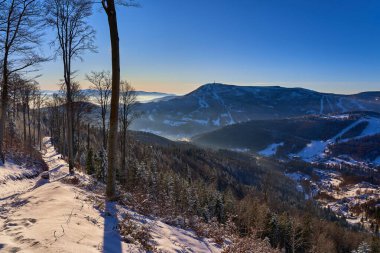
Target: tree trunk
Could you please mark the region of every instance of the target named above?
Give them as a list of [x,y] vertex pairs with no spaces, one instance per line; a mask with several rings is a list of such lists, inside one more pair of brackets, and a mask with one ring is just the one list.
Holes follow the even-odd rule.
[[38,139],[39,149],[42,150],[42,145],[41,128],[41,101],[39,101],[38,107],[38,111],[37,128],[38,128],[37,133]]
[[3,145],[4,141],[5,133],[5,129],[6,115],[8,104],[8,77],[7,56],[4,57],[3,66],[3,85],[1,95],[1,108],[0,129],[0,158],[2,163],[4,164],[5,162],[5,154]]
[[26,121],[26,103],[24,100],[23,105],[23,122],[24,138],[24,145],[26,142],[27,137]]
[[106,194],[109,199],[115,197],[115,193],[116,189],[115,185],[116,171],[115,164],[116,166],[116,150],[118,127],[118,120],[120,84],[120,65],[119,44],[119,40],[117,20],[115,5],[114,1],[110,0],[106,11],[107,13],[110,33],[112,56],[112,87],[111,102],[108,143],[108,170],[107,181]]
[[87,151],[91,150],[90,149],[90,125],[88,122],[87,131]]
[[28,128],[28,143],[30,147],[32,144],[31,128],[30,110],[29,103],[29,98],[28,101],[27,108]]
[[[103,142],[103,146],[106,151],[107,148],[107,138],[106,123],[106,112],[102,112],[102,128]],[[104,111],[106,110],[105,108]]]
[[73,119],[72,115],[72,111],[71,92],[70,86],[69,84],[67,91],[67,101],[66,105],[67,115],[67,131],[68,151],[68,158],[69,168],[69,172],[71,175],[74,174],[74,170],[73,147],[73,123],[72,119]]

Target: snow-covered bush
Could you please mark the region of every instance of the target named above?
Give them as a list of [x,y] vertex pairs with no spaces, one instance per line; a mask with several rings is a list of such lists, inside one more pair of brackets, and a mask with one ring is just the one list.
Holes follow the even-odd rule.
[[352,253],[371,253],[371,250],[369,244],[367,242],[363,241],[359,246],[357,250],[353,250]]

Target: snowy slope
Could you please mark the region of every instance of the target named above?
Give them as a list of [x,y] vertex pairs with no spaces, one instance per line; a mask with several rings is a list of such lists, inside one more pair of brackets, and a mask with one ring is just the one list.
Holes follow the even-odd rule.
[[[217,253],[222,251],[207,239],[197,237],[193,232],[170,226],[155,218],[148,218],[131,211],[127,207],[104,201],[101,195],[97,193],[98,188],[93,188],[93,192],[84,188],[61,182],[68,177],[68,167],[66,163],[55,150],[48,138],[43,141],[47,151],[42,156],[49,166],[50,174],[50,181],[41,179],[18,180],[23,187],[23,192],[15,195],[9,190],[3,194],[5,199],[0,203],[0,248],[1,252],[74,252],[102,252],[106,253],[131,252],[146,252],[134,244],[121,241],[121,237],[116,229],[117,221],[128,215],[137,226],[147,226],[152,237],[152,243],[155,247],[163,252],[208,252]],[[92,185],[91,179],[85,175],[78,173],[82,185]],[[12,188],[11,182],[7,187]],[[12,171],[12,166],[7,169]],[[99,190],[103,191],[101,185]]]
[[0,166],[0,200],[15,194],[23,192],[28,189],[34,186],[36,179],[31,179],[37,176],[40,172],[37,168],[29,169],[17,165],[11,161],[7,161],[3,166]]
[[277,143],[271,144],[266,148],[265,149],[258,152],[258,154],[265,156],[272,156],[276,154],[277,150],[277,148],[284,145],[284,144],[282,141],[281,143]]
[[[330,139],[326,141],[318,140],[314,140],[309,143],[304,149],[297,154],[301,158],[306,161],[310,161],[318,159],[323,157],[326,149],[329,144],[337,142],[339,138],[349,131],[363,122],[367,122],[368,123],[365,129],[358,135],[353,138],[357,139],[362,138],[368,136],[374,135],[380,133],[380,118],[370,117],[364,117],[359,119],[347,127],[340,131],[337,135]],[[342,141],[347,141],[350,139],[343,139]]]

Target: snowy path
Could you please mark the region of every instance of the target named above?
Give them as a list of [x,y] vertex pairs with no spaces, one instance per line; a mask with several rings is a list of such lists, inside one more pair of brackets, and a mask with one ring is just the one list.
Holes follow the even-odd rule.
[[[46,253],[55,252],[74,252],[83,253],[90,252],[119,253],[123,252],[136,253],[145,252],[133,244],[128,244],[121,241],[120,236],[115,229],[118,221],[112,216],[108,215],[94,207],[96,203],[104,203],[101,197],[92,192],[86,191],[73,185],[64,183],[60,180],[68,175],[68,167],[66,163],[55,150],[48,137],[44,141],[45,150],[42,157],[49,166],[50,182],[36,178],[32,179],[17,180],[17,191],[11,187],[12,182],[4,184],[9,188],[6,199],[0,199],[0,252],[42,252]],[[198,237],[192,232],[170,226],[156,219],[150,219],[132,211],[125,207],[108,202],[105,205],[107,210],[115,210],[119,218],[125,213],[129,213],[135,222],[142,224],[148,224],[156,248],[164,252],[172,253],[179,252],[220,253],[221,249],[216,247],[210,240]],[[89,180],[88,176],[77,173],[82,181]],[[0,191],[5,192],[5,186]]]
[[[103,246],[104,228],[104,219],[99,211],[94,208],[92,203],[89,198],[91,195],[76,187],[58,181],[68,175],[68,167],[65,161],[60,159],[60,155],[56,152],[49,139],[44,139],[45,151],[43,154],[43,158],[49,167],[50,181],[40,179],[24,180],[18,180],[19,190],[25,191],[19,194],[8,196],[7,201],[1,202],[0,237],[0,252],[39,252],[42,250],[45,252],[114,252],[111,250],[102,250]],[[126,246],[124,252],[134,252],[128,251]]]
[[[0,169],[0,200],[5,200],[14,197],[19,194],[32,190],[41,183],[38,176],[39,171],[26,169],[11,162],[6,162],[5,166]],[[44,160],[49,166],[49,170],[51,181],[55,181],[68,174],[68,169],[67,165],[64,161],[60,159],[60,154],[58,154],[51,143],[50,139],[46,138],[44,141],[44,146],[46,149],[41,152]]]

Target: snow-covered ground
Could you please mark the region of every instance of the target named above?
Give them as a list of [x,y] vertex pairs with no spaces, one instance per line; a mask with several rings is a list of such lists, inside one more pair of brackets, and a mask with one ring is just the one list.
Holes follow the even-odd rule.
[[37,168],[28,169],[24,167],[16,165],[13,161],[7,161],[3,166],[0,166],[0,201],[10,196],[23,192],[28,189],[35,185],[36,179],[32,179],[35,177],[41,172]]
[[[353,209],[358,206],[374,200],[377,201],[380,199],[380,187],[367,182],[363,182],[355,184],[349,184],[342,187],[343,179],[341,173],[331,170],[312,169],[312,174],[317,177],[312,177],[304,173],[298,171],[298,172],[285,173],[286,176],[293,180],[296,184],[297,190],[304,193],[306,199],[317,196],[320,192],[330,197],[328,198],[323,197],[317,199],[322,206],[328,208],[337,215],[346,218],[349,223],[353,224],[357,224],[361,222],[360,217],[364,215],[353,211]],[[307,184],[302,184],[302,182],[307,182]],[[306,189],[303,185],[307,185]]]
[[[306,147],[297,154],[297,156],[304,160],[309,162],[319,160],[325,157],[325,152],[329,144],[337,142],[339,138],[340,138],[346,133],[358,125],[363,122],[367,122],[368,124],[364,130],[358,135],[354,139],[362,138],[368,136],[375,135],[380,133],[380,118],[370,117],[364,117],[359,119],[347,127],[330,139],[325,141],[321,140],[314,140],[309,143]],[[343,139],[338,141],[342,142],[350,140],[351,139]],[[336,117],[338,116],[333,116]]]
[[376,158],[373,162],[375,165],[380,166],[380,156]]
[[[55,150],[51,143],[49,138],[44,138],[45,149],[43,157],[49,167],[50,181],[39,178],[30,179],[12,178],[3,173],[1,179],[7,181],[0,190],[2,194],[2,199],[0,203],[0,252],[7,252],[78,252],[82,253],[91,252],[117,253],[122,252],[146,252],[135,244],[123,242],[117,229],[118,221],[128,216],[135,225],[147,227],[151,237],[151,242],[154,247],[161,252],[205,252],[218,253],[222,250],[208,239],[198,237],[193,232],[171,226],[164,223],[157,218],[148,218],[132,211],[126,207],[112,202],[105,202],[101,195],[96,190],[92,191],[86,190],[86,187],[80,187],[62,182],[68,178],[68,167],[66,163]],[[77,173],[81,185],[93,185],[91,179],[85,175]],[[18,172],[24,170],[8,164],[6,170]],[[16,188],[12,186],[14,182],[19,182]]]
[[282,142],[280,143],[274,143],[270,145],[266,148],[265,149],[258,152],[260,155],[267,156],[272,156],[276,154],[278,147],[282,146],[285,144]]

